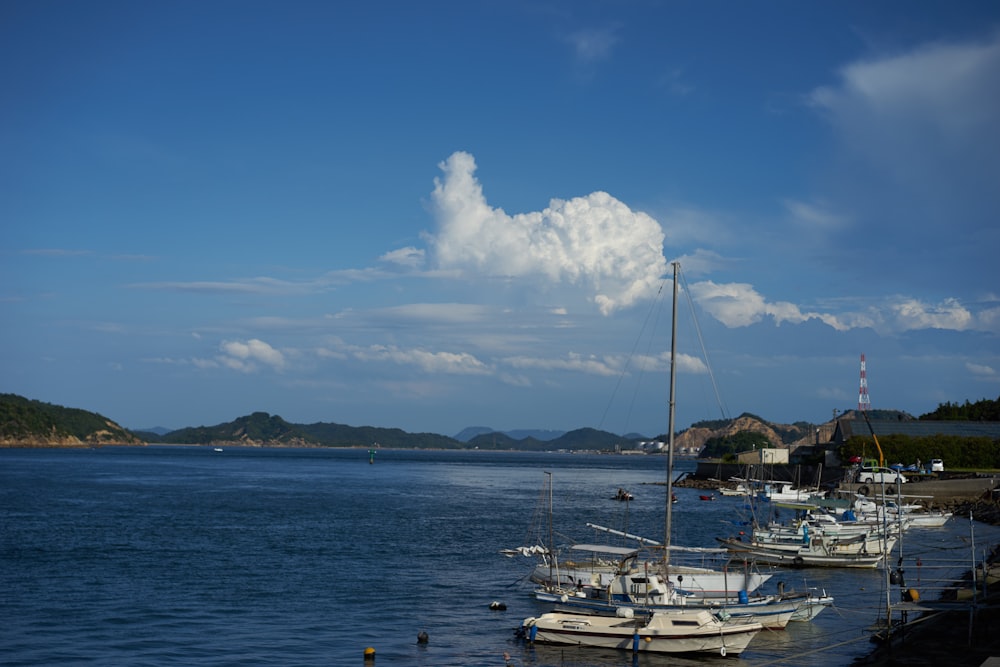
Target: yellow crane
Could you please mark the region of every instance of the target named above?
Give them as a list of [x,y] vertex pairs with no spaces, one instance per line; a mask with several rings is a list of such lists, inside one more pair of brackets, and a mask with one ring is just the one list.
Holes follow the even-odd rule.
[[861,410],[862,414],[875,443],[878,453],[878,464],[880,468],[884,466],[884,457],[876,435],[869,419],[867,411]]

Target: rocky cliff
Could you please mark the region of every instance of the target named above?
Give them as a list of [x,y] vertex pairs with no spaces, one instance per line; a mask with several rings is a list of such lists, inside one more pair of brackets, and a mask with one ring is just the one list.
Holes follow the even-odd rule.
[[[766,446],[776,448],[787,447],[793,449],[802,444],[813,444],[816,438],[815,431],[804,425],[797,425],[774,424],[749,415],[742,415],[715,429],[696,425],[675,436],[675,448],[698,453],[710,439],[731,437],[741,432],[754,432],[762,434],[767,439]],[[819,426],[821,442],[829,441],[835,426],[834,422]]]

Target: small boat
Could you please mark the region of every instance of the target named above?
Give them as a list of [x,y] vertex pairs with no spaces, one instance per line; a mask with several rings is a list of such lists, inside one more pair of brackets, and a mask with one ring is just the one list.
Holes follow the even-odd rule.
[[715,500],[715,496],[713,495],[700,495],[699,498],[703,501],[711,501]]
[[797,488],[790,482],[777,481],[773,481],[764,484],[764,488],[760,493],[760,499],[769,502],[811,502],[825,497],[826,493],[817,489]]
[[630,501],[634,500],[634,496],[629,492],[621,488],[618,488],[615,495],[613,497],[614,500],[621,501]]
[[906,504],[899,506],[895,501],[889,500],[880,505],[863,497],[859,497],[854,504],[854,508],[858,515],[867,519],[880,522],[887,518],[893,522],[903,521],[905,527],[940,527],[946,524],[954,513],[941,510],[932,510],[918,504]]
[[[563,559],[554,559],[540,546],[523,555],[537,556],[539,560],[530,576],[531,581],[550,591],[567,591],[571,596],[583,589],[606,589],[622,571],[645,571],[655,563],[639,560],[640,549],[594,544],[578,544],[569,547]],[[667,567],[670,585],[695,594],[700,598],[737,598],[741,592],[754,593],[774,575],[770,572],[761,572],[755,568],[731,566],[721,569],[700,564],[706,558],[717,559],[726,556],[726,549],[671,546],[672,553],[683,555],[690,559],[699,559],[692,563],[681,563],[674,559]],[[603,528],[592,524],[587,524],[595,528]]]
[[661,611],[691,611],[700,609],[734,618],[745,618],[761,623],[765,629],[784,629],[794,616],[805,612],[801,609],[810,601],[804,596],[789,596],[783,599],[772,596],[749,596],[744,590],[731,597],[699,599],[694,592],[675,586],[673,582],[665,583],[664,578],[654,571],[660,563],[645,563],[643,568],[624,571],[618,575],[604,588],[582,587],[574,592],[547,588],[534,591],[538,601],[557,603],[557,611],[614,613],[619,608],[630,608],[635,615],[645,615]]
[[814,567],[875,568],[887,554],[891,552],[898,539],[897,535],[883,535],[874,533],[842,540],[835,538],[824,539],[818,536],[807,543],[791,544],[767,543],[752,539],[748,541],[731,538],[716,538],[724,547],[735,554],[759,563],[798,567]]
[[215,452],[222,452],[224,451],[223,448],[219,447],[216,447],[212,450]]
[[647,652],[681,654],[692,653],[727,655],[739,655],[762,629],[762,624],[745,619],[722,619],[706,610],[657,611],[647,615],[635,616],[631,608],[619,608],[615,615],[591,614],[556,611],[524,619],[519,631],[532,642],[631,650],[635,652]]
[[816,595],[810,592],[800,593],[782,593],[778,596],[780,600],[787,600],[792,598],[801,597],[805,597],[805,603],[799,606],[790,619],[794,622],[811,621],[823,610],[833,605],[834,599],[824,591],[821,595]]

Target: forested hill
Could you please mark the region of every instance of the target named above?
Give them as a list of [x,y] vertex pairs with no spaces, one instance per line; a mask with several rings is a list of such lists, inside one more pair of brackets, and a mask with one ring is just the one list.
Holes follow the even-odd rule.
[[256,412],[229,422],[216,425],[180,429],[163,435],[143,434],[149,441],[167,444],[228,444],[252,446],[283,446],[370,447],[376,445],[395,448],[418,448],[455,449],[464,448],[464,444],[450,437],[427,433],[412,434],[395,428],[355,427],[331,423],[297,424],[289,423],[279,416],[261,412]]
[[109,445],[134,445],[143,444],[142,440],[116,423],[99,414],[79,409],[64,407],[29,399],[13,394],[0,394],[0,446],[71,447]]
[[983,399],[971,404],[967,399],[963,405],[948,402],[941,405],[933,412],[922,415],[918,418],[923,421],[973,421],[1000,422],[1000,396],[995,400]]

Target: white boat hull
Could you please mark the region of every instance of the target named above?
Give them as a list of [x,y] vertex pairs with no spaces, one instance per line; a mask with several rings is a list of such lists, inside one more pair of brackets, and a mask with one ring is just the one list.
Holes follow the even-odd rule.
[[566,645],[574,645],[646,652],[680,654],[707,653],[721,655],[739,655],[763,627],[759,623],[743,621],[722,621],[706,611],[690,612],[657,612],[648,617],[639,618],[554,612],[523,620],[522,629],[529,641]]
[[888,537],[885,552],[874,553],[858,551],[827,551],[803,546],[797,550],[792,550],[731,539],[720,539],[721,543],[729,550],[741,556],[755,560],[756,562],[783,566],[808,567],[875,568],[892,549],[896,541],[896,537]]

